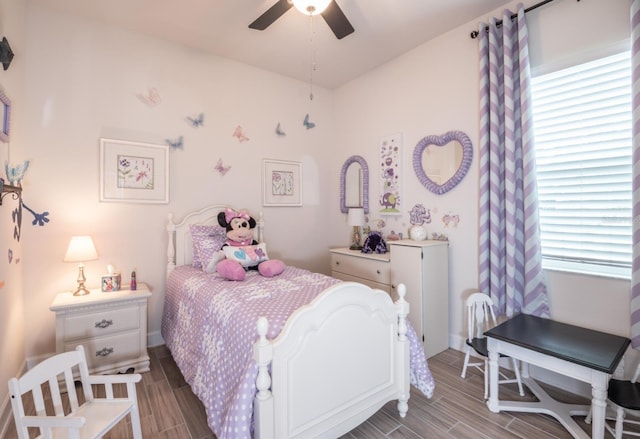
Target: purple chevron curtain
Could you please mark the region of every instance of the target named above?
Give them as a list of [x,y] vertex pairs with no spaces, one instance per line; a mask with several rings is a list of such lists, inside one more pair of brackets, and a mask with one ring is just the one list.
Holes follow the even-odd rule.
[[630,12],[631,22],[632,90],[632,133],[633,163],[632,204],[633,223],[632,227],[633,235],[633,253],[630,309],[631,313],[631,332],[632,346],[636,349],[640,348],[640,0],[632,0]]
[[[490,294],[495,303],[498,313],[510,317],[520,312],[545,317],[549,316],[547,291],[542,272],[539,230],[530,90],[530,73],[528,49],[528,37],[524,9],[520,3],[516,20],[511,19],[513,12],[504,10],[501,27],[496,25],[497,19],[492,18],[489,25],[481,23],[479,38],[480,64],[480,137],[479,276],[480,289]],[[488,32],[481,31],[488,26]]]

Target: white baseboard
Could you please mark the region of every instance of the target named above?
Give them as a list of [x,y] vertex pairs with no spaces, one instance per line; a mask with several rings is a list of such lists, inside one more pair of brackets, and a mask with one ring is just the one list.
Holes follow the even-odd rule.
[[148,333],[147,338],[147,342],[149,347],[153,347],[157,346],[162,345],[165,343],[160,331],[156,331]]

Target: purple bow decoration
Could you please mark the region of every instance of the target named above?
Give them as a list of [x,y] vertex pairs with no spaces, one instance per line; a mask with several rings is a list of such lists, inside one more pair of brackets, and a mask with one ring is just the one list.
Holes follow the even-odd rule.
[[235,218],[242,218],[248,220],[250,219],[250,215],[249,215],[248,211],[244,210],[239,211],[239,212],[229,208],[225,208],[225,219],[228,224],[231,220]]

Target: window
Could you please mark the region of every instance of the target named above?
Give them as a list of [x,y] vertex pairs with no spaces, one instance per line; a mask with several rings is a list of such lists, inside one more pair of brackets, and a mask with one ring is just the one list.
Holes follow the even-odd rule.
[[631,61],[629,51],[541,76],[532,79],[532,96],[542,250],[544,266],[548,268],[625,277],[630,277],[632,254],[632,162]]

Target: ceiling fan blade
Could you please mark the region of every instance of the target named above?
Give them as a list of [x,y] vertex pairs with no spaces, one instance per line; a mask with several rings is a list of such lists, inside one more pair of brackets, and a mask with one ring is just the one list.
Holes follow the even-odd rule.
[[354,32],[354,29],[345,15],[335,0],[332,0],[328,7],[321,14],[337,38],[341,39]]
[[265,29],[279,18],[290,9],[294,5],[288,0],[278,0],[275,4],[248,26],[249,28],[259,30],[263,30]]

